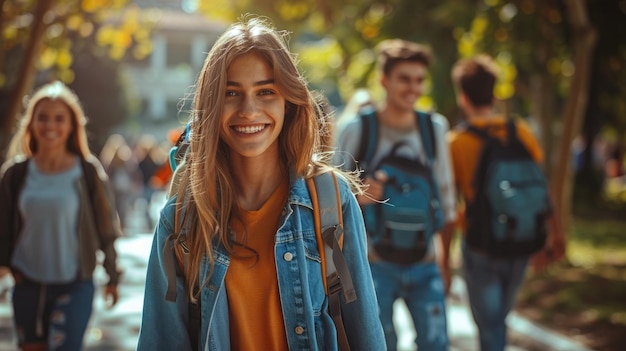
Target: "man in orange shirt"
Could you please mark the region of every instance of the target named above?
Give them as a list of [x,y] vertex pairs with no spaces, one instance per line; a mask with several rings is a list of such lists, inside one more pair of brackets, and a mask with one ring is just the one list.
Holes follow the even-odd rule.
[[[481,160],[482,151],[486,144],[486,140],[498,140],[510,144],[515,136],[532,159],[538,164],[542,162],[543,154],[539,144],[526,124],[518,119],[511,123],[509,118],[495,113],[493,91],[498,72],[495,64],[489,56],[482,55],[477,57],[458,61],[452,69],[452,78],[457,96],[457,102],[464,115],[464,125],[450,131],[448,135],[456,186],[462,201],[474,211],[467,211],[459,218],[462,224],[463,234],[462,250],[463,256],[463,275],[466,282],[471,309],[479,332],[480,346],[482,351],[502,351],[506,345],[506,329],[505,318],[514,305],[519,288],[523,282],[528,263],[533,254],[528,252],[520,255],[498,255],[468,244],[468,227],[481,219],[475,212],[484,213],[484,208],[476,210],[477,189],[475,179]],[[544,246],[535,253],[533,259],[536,268],[548,262],[560,259],[564,255],[565,245],[564,235],[558,219],[558,211],[553,208],[547,214],[547,238]],[[515,221],[512,225],[507,221],[507,229],[517,230]]]

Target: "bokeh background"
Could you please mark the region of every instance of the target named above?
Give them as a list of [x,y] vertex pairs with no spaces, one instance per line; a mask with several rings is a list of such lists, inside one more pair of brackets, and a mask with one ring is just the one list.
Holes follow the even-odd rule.
[[[268,16],[278,28],[290,32],[290,47],[298,56],[299,64],[312,89],[324,94],[338,117],[356,92],[367,88],[374,100],[381,99],[373,47],[384,39],[396,37],[428,44],[436,56],[429,75],[429,93],[419,100],[417,108],[437,110],[449,118],[451,126],[461,122],[450,78],[451,65],[459,58],[486,52],[495,57],[504,74],[496,89],[501,111],[531,123],[546,152],[545,168],[560,205],[569,240],[567,259],[541,274],[529,274],[517,311],[531,320],[573,338],[596,350],[621,350],[626,341],[626,189],[624,154],[626,147],[626,0],[162,0],[0,0],[0,161],[14,131],[26,97],[39,85],[59,78],[77,92],[87,113],[90,144],[95,154],[105,154],[112,135],[122,136],[124,145],[118,155],[129,169],[132,189],[118,205],[121,211],[147,211],[146,226],[132,230],[149,232],[157,205],[149,206],[156,189],[167,187],[165,183],[150,186],[149,176],[165,161],[165,153],[188,116],[197,75],[212,44],[228,25],[246,13]],[[153,144],[161,149],[152,153],[153,165],[142,170],[143,174],[133,173]]]

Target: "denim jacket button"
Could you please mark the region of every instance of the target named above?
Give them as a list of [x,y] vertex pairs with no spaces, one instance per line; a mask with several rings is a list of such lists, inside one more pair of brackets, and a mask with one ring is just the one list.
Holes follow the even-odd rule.
[[300,335],[304,333],[304,328],[301,326],[297,326],[295,329],[296,334]]
[[284,260],[289,262],[290,261],[293,259],[293,254],[289,252],[286,252],[283,256]]

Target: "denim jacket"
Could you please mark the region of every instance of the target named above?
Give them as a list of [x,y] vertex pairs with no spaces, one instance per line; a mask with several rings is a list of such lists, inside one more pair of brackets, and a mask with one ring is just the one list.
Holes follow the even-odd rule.
[[[335,327],[328,311],[328,299],[324,292],[319,253],[315,234],[312,203],[304,180],[300,178],[291,183],[288,200],[282,212],[279,228],[275,237],[275,258],[281,302],[289,350],[338,350]],[[138,350],[191,350],[187,332],[187,297],[183,277],[177,272],[176,283],[177,296],[175,303],[166,301],[167,280],[163,255],[172,255],[171,249],[163,251],[169,235],[175,231],[173,227],[176,198],[172,197],[164,206],[155,235],[148,265],[141,330],[139,337]],[[342,306],[344,324],[352,350],[386,350],[385,341],[379,318],[376,296],[367,257],[366,235],[360,209],[345,180],[338,178],[341,193],[344,231],[344,243],[343,252],[352,277],[358,300]],[[228,297],[224,283],[230,260],[229,255],[222,245],[214,244],[215,258],[213,273],[201,290],[202,322],[200,333],[199,348],[208,351],[230,350]],[[205,256],[200,271],[200,281],[204,282],[210,265]]]

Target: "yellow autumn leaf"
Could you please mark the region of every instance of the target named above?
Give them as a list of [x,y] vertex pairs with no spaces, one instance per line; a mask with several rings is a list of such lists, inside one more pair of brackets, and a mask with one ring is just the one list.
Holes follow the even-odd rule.
[[433,110],[434,106],[434,101],[432,97],[427,95],[425,95],[420,97],[416,103],[416,108],[420,110],[425,111]]
[[475,55],[475,49],[476,42],[473,36],[469,33],[465,33],[458,42],[457,47],[460,57],[466,58]]
[[3,35],[4,40],[11,40],[16,38],[18,33],[17,28],[11,25],[10,25],[5,28]]
[[511,82],[515,80],[517,76],[517,70],[515,65],[509,61],[510,62],[496,61],[498,65],[498,67],[500,71],[500,78],[499,76],[500,81],[505,82]]
[[115,45],[111,47],[109,51],[109,57],[114,60],[119,60],[124,57],[125,52],[125,48],[119,46],[115,46]]
[[96,0],[82,0],[81,6],[82,4],[82,9],[86,12],[91,13],[95,12],[98,7],[98,1]]
[[484,3],[488,6],[493,7],[497,6],[500,2],[499,0],[484,0]]
[[56,59],[56,63],[57,67],[64,69],[68,69],[71,65],[73,61],[73,58],[70,51],[67,49],[63,49],[58,51]]
[[84,21],[83,20],[82,16],[78,15],[73,15],[68,18],[68,19],[66,23],[66,27],[69,29],[76,31],[81,27]]
[[75,78],[75,74],[73,70],[69,69],[63,69],[57,73],[60,80],[67,84],[69,84],[73,82]]
[[502,83],[497,83],[494,92],[495,97],[501,100],[505,100],[510,98],[514,95],[515,91],[515,89],[512,83],[510,82],[500,82]]
[[49,47],[45,47],[42,51],[37,62],[37,67],[41,70],[45,70],[50,68],[55,64],[57,56],[57,52],[56,49]]
[[114,39],[115,33],[115,29],[110,25],[105,25],[99,29],[96,38],[98,45],[103,46],[105,46],[112,43]]
[[122,48],[127,48],[131,45],[132,41],[131,32],[127,31],[126,28],[120,28],[122,29],[118,30],[115,36],[114,42],[112,43],[114,46],[118,46]]
[[144,28],[140,28],[135,31],[134,32],[134,38],[138,41],[140,41],[149,40],[150,36],[150,35],[149,31]]
[[132,33],[133,32],[137,31],[139,28],[138,16],[138,12],[132,9],[125,12],[124,19],[122,26],[125,30]]
[[82,23],[79,30],[79,34],[83,37],[87,37],[91,35],[94,29],[94,25],[92,23],[88,22],[83,22],[85,23]]
[[488,25],[488,23],[487,19],[483,16],[476,16],[472,22],[471,28],[471,32],[474,36],[478,37],[482,37]]

